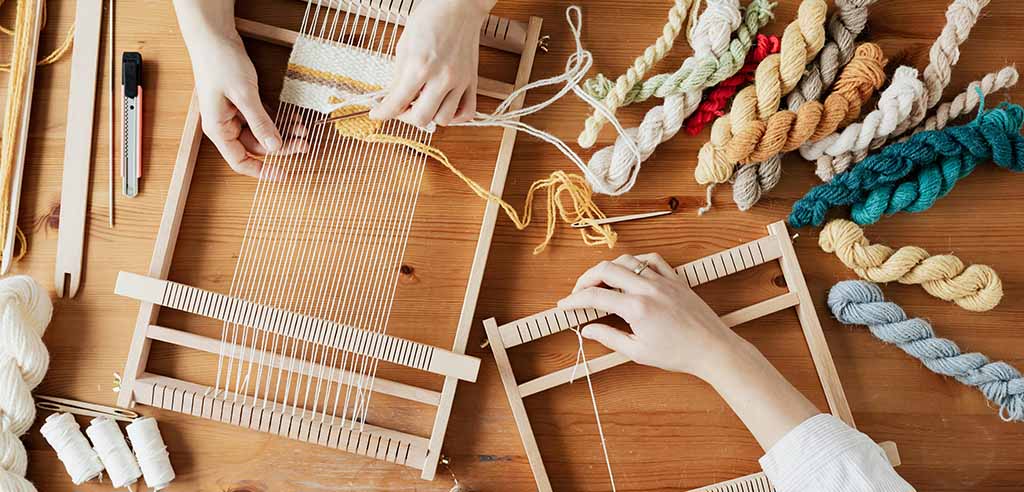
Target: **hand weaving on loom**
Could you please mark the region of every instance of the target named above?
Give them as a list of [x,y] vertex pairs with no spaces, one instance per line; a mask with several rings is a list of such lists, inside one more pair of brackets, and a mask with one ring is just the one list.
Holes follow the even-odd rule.
[[[1014,356],[1015,295],[1017,227],[1010,184],[1024,167],[1024,108],[998,99],[1018,82],[1017,70],[961,56],[972,30],[1006,31],[1021,10],[1006,0],[684,0],[526,4],[493,0],[253,0],[195,0],[174,0],[180,39],[165,5],[108,9],[109,64],[120,50],[145,53],[148,65],[133,77],[151,97],[135,122],[149,139],[123,141],[152,163],[146,193],[120,214],[120,226],[83,241],[97,206],[88,206],[92,138],[109,137],[114,162],[114,135],[94,135],[90,115],[104,103],[93,89],[108,74],[99,71],[102,0],[78,0],[74,9],[52,8],[51,34],[41,0],[11,0],[11,55],[0,157],[0,210],[5,267],[32,274],[41,267],[71,276],[69,300],[56,303],[51,324],[49,293],[25,275],[0,280],[0,450],[0,492],[127,490],[401,490],[688,490],[703,492],[909,492],[968,482],[992,491],[1019,478],[983,452],[959,454],[974,442],[1013,457],[1024,416],[1024,382]],[[49,198],[53,123],[65,126],[64,179],[56,206]],[[729,182],[736,210],[706,211]],[[33,78],[40,42],[43,66],[71,52],[70,73],[61,63]],[[1009,63],[1024,50],[1003,42],[996,51]],[[30,199],[17,219],[22,169]],[[955,97],[942,104],[945,89],[975,79]],[[55,259],[45,232],[60,227]],[[12,255],[13,237],[36,245]],[[556,233],[579,228],[583,243]],[[195,87],[183,83],[190,59]],[[672,212],[700,206],[700,217]],[[46,89],[33,106],[33,84]],[[801,156],[812,166],[787,164]]]

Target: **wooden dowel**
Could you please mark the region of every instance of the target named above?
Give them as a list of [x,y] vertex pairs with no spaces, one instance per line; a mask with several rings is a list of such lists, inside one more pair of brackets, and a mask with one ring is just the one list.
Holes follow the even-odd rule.
[[[151,325],[147,333],[147,338],[213,354],[236,354],[233,358],[248,362],[258,361],[271,368],[283,369],[301,375],[322,374],[321,379],[341,384],[345,381],[355,381],[350,371],[303,360],[292,357],[243,347],[211,338],[157,325]],[[396,382],[375,376],[372,390],[379,393],[435,406],[440,403],[440,393],[438,392]]]

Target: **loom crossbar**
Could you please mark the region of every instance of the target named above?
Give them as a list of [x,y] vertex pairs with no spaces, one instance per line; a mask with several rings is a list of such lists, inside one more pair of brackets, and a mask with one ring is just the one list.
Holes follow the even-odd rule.
[[[163,296],[150,293],[136,297],[141,301],[118,398],[118,405],[127,409],[139,403],[346,451],[419,469],[421,479],[432,480],[435,476],[458,382],[475,378],[479,360],[464,355],[499,210],[495,202],[486,203],[451,351],[392,337],[369,336],[381,342],[391,341],[393,346],[422,346],[419,353],[426,354],[426,368],[445,375],[440,392],[378,378],[370,390],[437,407],[429,437],[421,437],[363,423],[342,422],[301,408],[283,411],[272,402],[255,403],[243,395],[213,394],[212,388],[148,372],[146,366],[153,340],[207,353],[221,353],[221,341],[156,324]],[[168,285],[167,281],[202,137],[197,97],[193,91],[147,276],[132,276]],[[540,39],[542,19],[534,16],[526,23],[491,17],[485,25],[481,45],[521,54],[514,84],[479,77],[479,95],[502,99],[529,82]],[[266,356],[269,365],[293,372],[323,371],[325,380],[339,381],[347,374],[345,368],[333,368],[281,355],[240,350],[235,359]],[[492,194],[502,196],[516,139],[516,130],[503,129],[490,187]],[[238,28],[242,35],[286,47],[295,42],[298,32],[236,18]],[[209,300],[204,308],[208,314],[214,302],[227,303],[227,297],[180,284],[194,296],[205,292]],[[389,8],[413,5],[407,1],[367,0],[379,7],[387,4]],[[513,111],[523,107],[525,95],[521,93],[508,107]],[[373,15],[389,22],[403,24],[403,16]],[[443,369],[436,367],[439,355],[456,365]],[[422,357],[410,367],[423,364]],[[365,1],[361,13],[367,15]],[[263,307],[267,314],[275,308]]]
[[115,289],[116,294],[181,311],[208,317],[234,325],[245,326],[303,341],[441,375],[454,377],[471,382],[475,381],[480,363],[479,359],[381,333],[354,327],[276,308],[170,281],[152,278],[127,272],[120,272]]
[[[851,426],[855,426],[850,408],[838,376],[785,224],[781,221],[768,225],[768,236],[677,266],[676,271],[693,287],[775,260],[779,261],[789,292],[721,316],[727,326],[733,327],[788,308],[795,308],[831,413]],[[507,352],[509,348],[531,342],[587,323],[608,315],[603,311],[592,309],[576,309],[566,310],[554,308],[499,326],[493,317],[484,321],[487,338],[539,491],[549,492],[553,490],[540,453],[525,406],[524,398],[573,381],[575,367],[567,367],[538,377],[521,384],[517,382]],[[766,492],[773,489],[762,472],[699,489],[703,492]],[[587,361],[587,367],[592,374],[629,362],[626,356],[613,352]],[[887,442],[880,444],[894,465],[900,463],[895,444]]]

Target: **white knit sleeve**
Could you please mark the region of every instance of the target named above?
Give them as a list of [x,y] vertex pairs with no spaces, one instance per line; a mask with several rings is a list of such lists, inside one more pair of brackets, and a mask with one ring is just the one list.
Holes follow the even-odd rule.
[[788,433],[770,449],[759,461],[765,473],[777,492],[913,492],[914,488],[899,476],[889,462],[883,450],[866,435],[850,427],[834,416],[827,414],[820,414],[808,419]]

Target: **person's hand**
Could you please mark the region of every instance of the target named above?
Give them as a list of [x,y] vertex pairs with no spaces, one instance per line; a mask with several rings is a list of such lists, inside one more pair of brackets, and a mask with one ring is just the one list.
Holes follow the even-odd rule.
[[[558,303],[559,308],[594,308],[617,314],[629,324],[634,333],[627,333],[605,324],[591,323],[582,330],[582,336],[596,341],[638,363],[673,371],[689,373],[705,379],[716,363],[716,359],[739,339],[661,256],[654,254],[636,256],[624,255],[612,262],[605,261],[590,269],[579,278],[572,294]],[[644,260],[649,266],[639,274],[633,272]]]
[[185,41],[190,52],[198,97],[203,131],[214,144],[232,169],[239,173],[256,177],[272,177],[277,175],[277,170],[264,170],[262,156],[275,152],[281,155],[305,151],[307,145],[303,139],[306,131],[298,117],[289,120],[287,132],[289,140],[285,142],[260,99],[256,72],[234,25],[233,2],[220,0],[177,0],[175,4]]
[[423,0],[409,19],[397,46],[393,77],[386,98],[369,113],[371,118],[381,120],[396,118],[419,127],[425,127],[432,122],[441,125],[471,120],[475,113],[478,72],[480,29],[495,0]]

